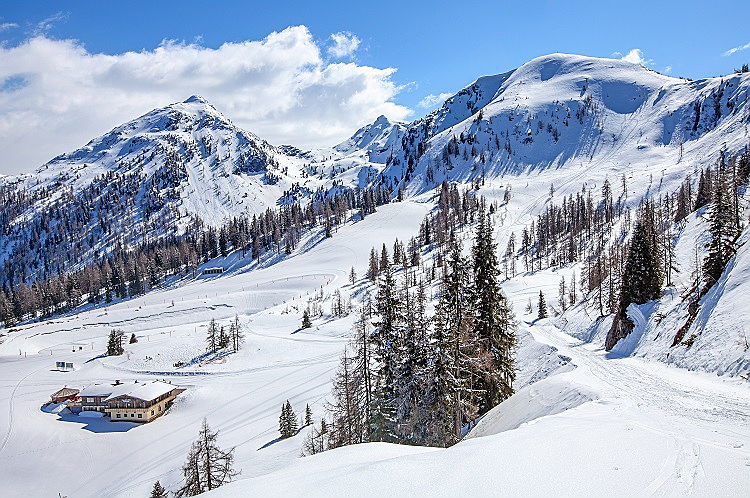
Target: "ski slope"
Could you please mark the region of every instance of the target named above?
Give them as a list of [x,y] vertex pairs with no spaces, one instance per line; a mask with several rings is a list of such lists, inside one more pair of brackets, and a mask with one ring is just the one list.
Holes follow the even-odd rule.
[[[384,206],[362,222],[344,225],[331,240],[313,236],[300,244],[300,251],[268,268],[235,271],[221,277],[187,282],[134,299],[68,316],[19,327],[0,346],[0,474],[7,483],[8,496],[55,496],[58,492],[75,497],[147,495],[155,479],[174,490],[181,478],[180,468],[204,416],[221,434],[221,445],[235,447],[236,463],[246,477],[264,474],[283,467],[299,456],[303,433],[288,441],[277,441],[280,404],[289,399],[299,415],[309,403],[317,419],[323,415],[323,403],[330,390],[330,382],[350,333],[352,316],[338,321],[318,320],[312,330],[299,331],[300,317],[309,297],[322,290],[326,296],[340,286],[345,294],[357,291],[347,283],[351,266],[363,276],[374,233],[386,240],[405,239],[415,231],[431,204],[411,202]],[[47,413],[40,409],[51,393],[66,385],[79,388],[91,383],[161,379],[187,388],[167,414],[142,427],[129,423]],[[238,313],[246,333],[245,345],[238,354],[216,359],[204,357],[206,326],[211,317],[225,324]],[[126,345],[126,354],[119,357],[102,357],[110,329],[119,328],[138,337],[138,344]],[[75,371],[65,373],[54,370],[56,360],[75,363]],[[177,360],[187,363],[182,369],[172,366]]]
[[465,439],[449,449],[432,449],[373,443],[342,448],[305,458],[283,470],[257,478],[242,479],[207,494],[212,497],[255,496],[421,496],[428,490],[431,496],[745,496],[750,486],[750,391],[746,383],[698,374],[636,358],[610,359],[601,349],[579,342],[545,320],[540,323],[522,325],[539,341],[557,348],[560,354],[570,356],[573,368],[526,387],[487,414]]

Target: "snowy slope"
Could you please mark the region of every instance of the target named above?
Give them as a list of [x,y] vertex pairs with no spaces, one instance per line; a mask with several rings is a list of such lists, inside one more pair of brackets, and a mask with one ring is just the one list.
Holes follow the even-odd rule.
[[[296,184],[302,200],[319,189],[364,186],[388,182],[404,190],[406,201],[383,206],[360,222],[348,222],[329,239],[308,232],[293,253],[259,265],[235,255],[207,263],[228,267],[224,276],[180,280],[142,297],[0,332],[0,473],[12,495],[145,496],[156,478],[172,490],[180,480],[179,469],[203,417],[221,432],[220,445],[235,448],[241,479],[212,495],[311,496],[456,495],[710,495],[743,496],[750,485],[750,390],[743,378],[749,369],[747,297],[750,292],[750,245],[742,245],[717,288],[705,297],[700,316],[687,335],[697,335],[691,347],[670,345],[675,331],[684,321],[687,305],[679,298],[690,282],[696,244],[706,240],[705,211],[692,214],[679,234],[676,250],[682,271],[660,301],[640,307],[639,329],[611,355],[601,350],[610,319],[596,319],[589,306],[577,306],[558,317],[537,321],[522,310],[543,289],[552,312],[561,311],[556,299],[559,277],[580,276],[581,264],[519,274],[502,284],[520,321],[518,393],[486,415],[466,440],[447,450],[367,444],[298,459],[304,431],[290,440],[276,441],[279,406],[289,398],[299,415],[307,402],[320,419],[332,376],[352,329],[353,315],[337,320],[326,314],[310,330],[298,331],[300,316],[309,299],[322,293],[325,308],[335,289],[356,300],[367,290],[363,281],[348,285],[349,267],[364,276],[369,248],[414,236],[424,215],[434,208],[433,188],[445,179],[466,183],[484,176],[476,191],[497,205],[495,233],[499,250],[553,202],[588,187],[598,190],[608,178],[627,207],[636,206],[642,198],[672,194],[688,174],[713,163],[723,145],[732,153],[746,144],[748,74],[688,82],[621,61],[556,54],[535,59],[513,71],[477,80],[427,117],[405,125],[380,118],[334,148],[308,151],[272,146],[237,128],[199,97],[154,111],[46,164],[36,175],[0,179],[30,190],[48,187],[60,198],[110,171],[138,175],[139,196],[151,198],[150,178],[173,162],[181,172],[154,188],[166,211],[177,209],[176,227],[194,213],[210,223],[273,206]],[[77,386],[116,379],[165,379],[189,388],[166,416],[146,426],[113,425],[40,411],[41,402],[62,385]],[[247,344],[239,353],[217,358],[205,354],[205,329],[211,317],[225,323],[237,314],[247,330]],[[140,338],[123,357],[101,358],[108,332],[115,326]],[[75,362],[75,372],[53,372],[54,360]],[[661,362],[728,376],[683,371]]]

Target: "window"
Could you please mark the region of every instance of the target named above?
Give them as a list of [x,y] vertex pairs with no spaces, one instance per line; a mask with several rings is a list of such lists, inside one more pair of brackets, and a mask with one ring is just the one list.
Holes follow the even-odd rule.
[[158,409],[160,410],[158,411],[162,411],[162,409],[161,404]]
[[154,410],[152,409],[150,414],[153,415],[154,415]]
[[116,418],[121,418],[121,414],[119,413],[117,413]]
[[140,412],[138,415],[138,418],[142,418],[142,414]]

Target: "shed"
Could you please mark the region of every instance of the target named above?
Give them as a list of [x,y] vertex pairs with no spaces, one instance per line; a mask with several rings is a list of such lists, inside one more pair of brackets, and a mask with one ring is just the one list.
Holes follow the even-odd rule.
[[53,393],[50,397],[52,403],[60,403],[72,400],[79,396],[78,395],[80,391],[76,389],[65,387]]

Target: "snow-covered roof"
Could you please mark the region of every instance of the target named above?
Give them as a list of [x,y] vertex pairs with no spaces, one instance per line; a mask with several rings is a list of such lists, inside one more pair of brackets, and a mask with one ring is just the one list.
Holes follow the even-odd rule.
[[125,392],[112,393],[105,401],[121,396],[125,395],[146,401],[149,401],[168,393],[175,389],[174,385],[159,381],[155,381],[150,383],[129,385],[130,389]]
[[138,383],[113,385],[109,384],[99,384],[86,387],[79,394],[79,396],[99,397],[102,396],[106,397],[104,401],[125,395],[146,401],[152,400],[175,389],[174,385],[159,381],[147,383]]
[[71,388],[65,387],[61,389],[52,394],[51,397],[69,396],[72,395],[79,393],[79,390]]

